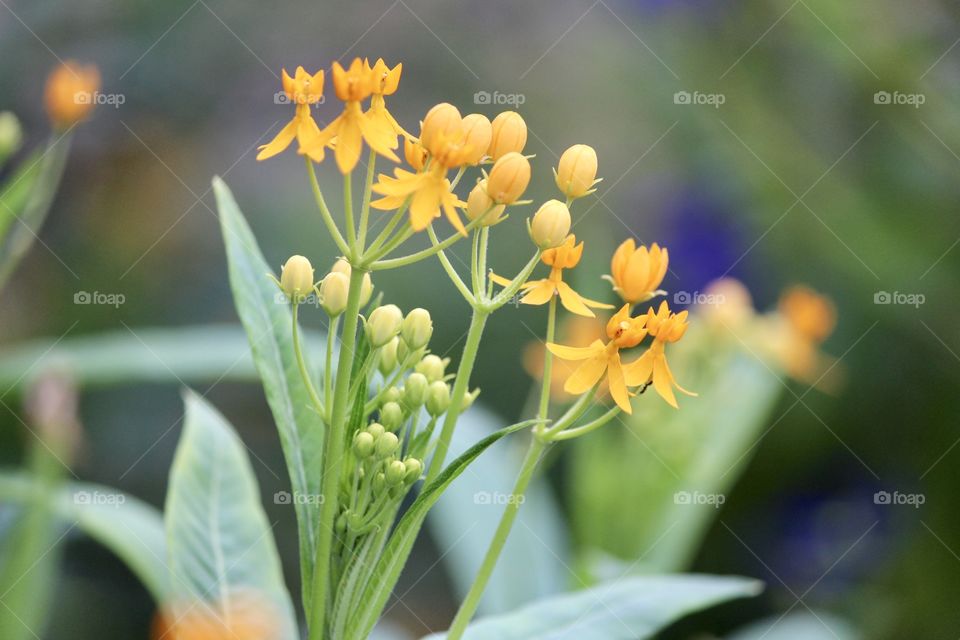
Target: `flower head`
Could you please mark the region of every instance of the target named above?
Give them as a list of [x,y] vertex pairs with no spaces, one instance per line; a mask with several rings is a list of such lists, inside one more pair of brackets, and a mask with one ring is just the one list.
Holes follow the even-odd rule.
[[649,250],[644,246],[637,247],[632,238],[623,242],[614,253],[611,262],[611,274],[604,277],[612,283],[615,292],[619,294],[624,301],[632,305],[647,301],[656,296],[665,294],[659,287],[663,280],[668,267],[669,258],[667,249],[659,247],[656,243],[652,244]]
[[583,361],[580,365],[570,376],[564,385],[564,389],[567,393],[578,395],[587,391],[599,382],[606,375],[611,395],[618,406],[626,413],[632,413],[628,386],[637,386],[627,379],[620,357],[620,350],[632,348],[640,343],[647,335],[646,324],[649,316],[630,317],[630,304],[625,304],[610,320],[606,326],[607,342],[598,339],[587,347],[572,347],[549,343],[547,347],[553,355],[563,360]]
[[[554,295],[558,295],[563,306],[573,313],[594,318],[594,313],[588,308],[612,308],[612,306],[583,297],[562,280],[562,270],[576,267],[581,258],[583,250],[583,242],[576,244],[576,236],[571,233],[560,246],[543,252],[541,260],[552,269],[548,277],[544,279],[525,283],[520,289],[527,294],[519,301],[524,304],[542,305],[550,301]],[[491,273],[491,280],[507,287],[511,281]]]
[[316,162],[323,161],[325,145],[312,144],[320,135],[320,130],[311,113],[311,105],[321,102],[323,98],[324,78],[324,71],[320,70],[311,75],[302,66],[298,66],[292,78],[284,68],[282,72],[282,84],[285,95],[296,107],[294,118],[268,144],[260,146],[257,160],[264,160],[282,152],[296,139],[299,144],[298,153],[305,154]]
[[371,68],[365,59],[364,63],[372,78],[372,90],[370,107],[365,115],[372,121],[373,126],[404,136],[405,140],[411,137],[388,111],[384,97],[395,93],[398,87],[402,70],[402,63],[398,63],[394,68],[390,69],[381,57]]
[[674,408],[678,406],[673,391],[674,386],[683,393],[692,396],[697,395],[685,389],[677,383],[668,365],[665,354],[665,345],[680,340],[688,329],[687,317],[689,313],[685,310],[678,314],[671,312],[666,301],[663,301],[655,313],[651,307],[646,314],[646,330],[653,338],[653,342],[646,352],[635,361],[624,366],[627,386],[636,386],[652,383],[656,392]]
[[45,90],[45,104],[48,115],[54,126],[59,129],[65,129],[85,119],[92,110],[95,104],[94,95],[100,87],[100,75],[96,65],[81,65],[74,61],[66,61],[49,74]]

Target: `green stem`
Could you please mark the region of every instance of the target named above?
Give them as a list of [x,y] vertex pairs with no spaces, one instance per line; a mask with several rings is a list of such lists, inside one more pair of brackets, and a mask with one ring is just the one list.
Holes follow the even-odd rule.
[[[476,299],[470,291],[466,284],[459,275],[443,250],[439,250],[437,254],[442,266],[453,283],[467,301],[472,306],[476,303]],[[436,246],[439,245],[436,234],[431,225],[427,230],[432,243]]]
[[325,406],[314,387],[312,379],[307,368],[303,354],[300,338],[298,324],[298,313],[299,305],[297,301],[293,301],[292,322],[292,340],[299,371],[315,409],[321,417],[325,416]]
[[508,303],[519,290],[522,285],[526,282],[533,270],[537,265],[541,256],[541,251],[538,250],[517,276],[512,280],[510,284],[501,291],[490,303],[490,308],[494,310]]
[[425,481],[425,486],[433,481],[442,469],[445,458],[449,450],[455,426],[460,414],[465,395],[468,390],[470,377],[472,373],[483,332],[489,312],[481,307],[474,307],[473,314],[458,368],[451,397],[451,402],[445,415],[442,429],[438,441],[436,450],[431,462]]
[[355,347],[362,285],[364,272],[354,266],[351,270],[350,283],[339,356],[330,420],[325,448],[322,490],[323,500],[313,578],[312,604],[310,612],[309,640],[322,640],[325,636],[325,627],[332,549],[332,541],[339,503],[339,490],[342,468],[351,372]]
[[350,251],[349,247],[339,230],[325,202],[320,188],[312,161],[306,157],[306,164],[308,171],[314,196],[324,222],[330,234],[338,248],[344,256],[349,255]]
[[466,597],[459,609],[447,634],[447,640],[459,640],[475,612],[515,520],[522,502],[518,496],[523,496],[532,478],[538,462],[547,444],[534,436],[524,459],[512,493],[493,537],[485,555],[479,571]]
[[[545,419],[548,413],[552,380],[552,372],[553,356],[549,349],[545,348],[543,373],[543,377],[537,417],[540,419]],[[555,340],[557,301],[558,296],[554,295],[551,299],[549,304],[546,337],[545,344],[552,344]],[[535,428],[538,433],[543,433],[544,427],[542,423]]]
[[376,154],[371,148],[369,156],[360,217],[359,238],[358,236],[359,251],[363,252],[366,239],[372,195],[372,188],[375,171]]
[[[427,258],[448,248],[465,237],[459,233],[455,233],[441,242],[436,242],[430,247],[405,256],[384,260],[379,260],[371,265],[371,270],[379,270],[390,269],[409,265]],[[482,217],[467,224],[465,228],[468,233],[480,225]],[[384,256],[395,248],[395,246],[391,246],[388,250],[377,252]],[[431,224],[427,229],[429,233],[434,230]]]
[[[331,408],[333,373],[332,364],[332,360],[337,331],[339,326],[339,315],[331,320],[328,327],[325,360],[325,366],[323,374],[324,378],[324,403],[327,408]],[[330,415],[326,413],[325,417],[328,423],[330,422]]]
[[359,255],[358,251],[352,199],[352,174],[344,174],[344,181],[343,192],[345,216],[347,231],[347,243],[350,248],[351,252],[348,256],[352,259]]
[[603,426],[619,414],[621,410],[618,406],[614,406],[601,416],[592,421],[581,426],[560,431],[551,437],[551,441],[559,441],[572,439],[584,435],[597,429]]

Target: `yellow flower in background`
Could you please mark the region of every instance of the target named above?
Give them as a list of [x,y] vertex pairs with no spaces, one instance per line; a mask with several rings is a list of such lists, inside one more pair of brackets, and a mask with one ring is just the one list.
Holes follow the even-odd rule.
[[51,72],[47,80],[45,91],[45,106],[51,123],[58,129],[65,129],[85,119],[95,106],[95,95],[100,86],[100,76],[98,68],[94,65],[82,65],[72,60],[68,60]]
[[[580,261],[583,250],[583,242],[576,244],[576,235],[570,234],[560,246],[544,251],[540,259],[552,269],[549,276],[544,279],[525,283],[520,289],[527,294],[519,301],[524,304],[543,305],[550,301],[557,294],[564,307],[575,314],[591,317],[595,315],[589,308],[613,308],[612,306],[583,297],[562,280],[562,270],[576,267]],[[511,281],[491,273],[490,278],[497,283],[507,287]]]
[[644,315],[634,318],[630,316],[630,304],[625,304],[609,321],[606,326],[606,333],[609,340],[606,344],[601,340],[597,340],[587,347],[574,347],[548,343],[547,347],[553,355],[563,360],[584,361],[571,375],[563,386],[567,393],[578,395],[588,391],[606,375],[610,393],[617,405],[626,413],[632,413],[629,393],[627,387],[632,386],[625,376],[625,369],[621,362],[619,350],[635,347],[646,337],[648,316]]
[[680,340],[686,332],[688,327],[686,310],[678,314],[673,314],[665,300],[655,313],[652,308],[646,312],[646,329],[653,338],[653,342],[646,352],[635,361],[624,366],[627,386],[637,386],[652,383],[656,392],[674,408],[679,408],[673,391],[674,386],[681,392],[691,396],[698,395],[681,387],[676,381],[668,365],[665,354],[665,345]]
[[299,144],[298,152],[307,155],[316,163],[324,159],[324,145],[315,145],[311,144],[320,136],[320,130],[311,113],[311,105],[321,102],[323,98],[324,78],[324,71],[320,70],[311,76],[302,66],[298,66],[293,77],[289,76],[285,69],[282,70],[282,82],[283,90],[288,99],[296,105],[295,116],[278,134],[272,141],[265,145],[260,146],[257,160],[265,160],[282,152],[296,139]]
[[612,283],[614,291],[626,302],[632,305],[647,301],[659,295],[665,295],[665,291],[658,289],[664,278],[668,268],[669,256],[666,248],[660,248],[657,243],[653,243],[649,250],[644,246],[637,247],[632,238],[623,242],[614,253],[611,262],[611,274],[603,277]]
[[392,70],[380,57],[371,69],[366,59],[364,63],[373,79],[373,85],[371,101],[367,115],[375,127],[391,131],[396,135],[402,135],[406,140],[411,137],[387,110],[384,96],[392,95],[398,89],[402,68],[402,63],[398,63]]
[[359,160],[365,141],[374,152],[396,162],[400,162],[393,150],[398,147],[397,135],[391,127],[383,126],[382,122],[370,117],[363,110],[361,103],[373,94],[376,86],[383,90],[383,85],[377,85],[369,64],[356,57],[346,70],[337,61],[332,64],[332,73],[335,92],[338,98],[345,103],[344,110],[309,144],[308,152],[333,142],[335,147],[335,159],[342,174],[351,173]]
[[803,285],[796,285],[786,290],[781,297],[778,306],[779,311],[793,329],[801,338],[818,344],[823,342],[834,330],[836,323],[836,308],[830,299]]
[[266,595],[249,591],[237,591],[229,595],[229,607],[218,603],[197,600],[169,603],[163,606],[155,618],[151,635],[154,640],[278,640],[283,636],[281,617]]
[[821,353],[820,346],[833,331],[837,320],[836,308],[830,299],[803,285],[795,285],[784,292],[779,301],[777,311],[761,326],[760,334],[763,344],[791,377],[806,384],[811,384],[827,392],[834,392],[842,383],[843,372],[830,356]]

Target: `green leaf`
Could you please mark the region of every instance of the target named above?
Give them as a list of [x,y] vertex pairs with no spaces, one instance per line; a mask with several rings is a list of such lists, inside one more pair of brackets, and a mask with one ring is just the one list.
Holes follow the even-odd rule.
[[348,601],[354,613],[348,623],[345,638],[366,638],[376,623],[398,579],[429,509],[433,506],[447,487],[485,450],[506,435],[531,426],[539,421],[531,420],[506,427],[481,440],[452,462],[428,485],[424,487],[417,498],[399,521],[370,577],[362,590],[358,590],[360,597]]
[[[108,487],[85,483],[70,483],[53,495],[44,494],[57,518],[65,526],[75,526],[117,555],[143,583],[158,602],[164,602],[169,594],[166,546],[162,515],[156,508],[138,499]],[[27,504],[38,499],[38,482],[28,474],[20,472],[0,473],[0,502]]]
[[219,209],[224,240],[226,244],[230,278],[236,308],[247,333],[253,352],[254,362],[259,373],[279,432],[294,495],[303,498],[294,500],[299,528],[302,594],[304,605],[309,608],[318,524],[320,519],[320,501],[308,498],[322,495],[320,474],[324,433],[322,419],[312,407],[307,389],[300,375],[292,343],[292,315],[288,304],[278,303],[278,289],[267,276],[272,273],[229,189],[219,178],[214,178],[213,185]]
[[775,616],[755,622],[728,637],[728,640],[795,640],[799,638],[806,640],[860,640],[865,637],[850,622],[822,611],[811,610]]
[[16,216],[22,212],[39,172],[41,164],[39,160],[41,156],[39,151],[35,151],[25,158],[17,169],[0,188],[0,238],[5,237],[6,232],[14,221]]
[[284,583],[279,558],[269,523],[260,503],[259,490],[243,444],[223,417],[199,396],[191,392],[185,392],[186,418],[171,470],[165,513],[171,586],[175,602],[206,603],[219,612],[229,612],[252,594],[273,606],[268,610],[276,613],[281,638],[286,640],[298,637],[292,604]]
[[[523,607],[511,613],[481,619],[469,626],[464,636],[464,640],[640,640],[651,637],[667,626],[688,614],[734,599],[754,596],[762,591],[762,583],[756,580],[738,577],[687,574],[683,575],[634,577],[601,584],[586,590],[551,597]],[[433,634],[428,640],[441,640],[445,634]]]

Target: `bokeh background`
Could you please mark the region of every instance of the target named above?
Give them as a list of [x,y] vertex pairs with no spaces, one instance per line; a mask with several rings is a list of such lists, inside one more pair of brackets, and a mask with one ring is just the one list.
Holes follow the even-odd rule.
[[[575,210],[576,229],[597,257],[628,235],[669,246],[672,260],[666,288],[697,292],[717,276],[736,276],[748,285],[759,308],[769,308],[786,285],[804,281],[834,298],[839,324],[824,348],[842,360],[846,384],[834,395],[792,385],[776,406],[745,474],[731,493],[694,564],[696,570],[757,576],[769,584],[757,602],[708,613],[697,627],[720,635],[751,618],[809,605],[844,616],[876,638],[955,638],[960,624],[955,595],[960,584],[960,513],[957,509],[960,315],[960,182],[960,9],[943,1],[726,0],[588,0],[529,3],[420,0],[256,3],[216,1],[0,0],[0,106],[21,116],[30,148],[49,135],[42,107],[43,79],[61,58],[99,64],[105,93],[123,96],[122,106],[101,106],[79,132],[49,223],[0,302],[0,346],[31,339],[54,341],[102,332],[236,322],[209,180],[217,173],[231,185],[272,264],[300,252],[323,266],[336,256],[316,217],[301,162],[292,154],[257,164],[254,151],[290,117],[289,106],[274,104],[280,67],[317,66],[362,55],[404,62],[403,81],[390,109],[410,129],[432,104],[445,101],[492,116],[511,105],[482,104],[478,91],[516,101],[531,130],[527,151],[537,154],[532,195],[553,198],[550,167],[570,143],[590,143],[600,156],[601,190]],[[180,423],[179,385],[164,382],[84,390],[81,407],[87,447],[73,470],[80,478],[115,486],[160,506]],[[149,597],[119,561],[87,539],[68,538],[49,638],[145,637],[153,609]],[[542,322],[542,310],[510,308],[492,318],[475,379],[485,405],[508,420],[521,412],[530,380],[517,357]],[[265,497],[285,487],[280,449],[260,387],[225,381],[202,387],[263,461],[256,468]],[[456,349],[468,312],[433,261],[377,278],[392,303],[434,309],[436,350]],[[455,606],[437,549],[426,539],[412,562],[427,573],[391,616],[415,633],[442,628]],[[0,455],[4,464],[18,464],[26,435],[17,417],[22,401],[11,392],[0,409]],[[512,230],[497,233],[491,261],[500,273],[512,273],[524,262],[529,242],[515,219]],[[266,502],[291,581],[295,585],[295,528],[292,511]],[[881,490],[924,495],[921,508],[874,505],[869,496]],[[606,264],[596,258],[581,266],[584,293],[599,298]],[[121,307],[73,304],[76,291],[122,293]],[[923,295],[920,305],[876,303],[879,292]],[[559,489],[565,482],[562,460],[551,476]],[[330,101],[319,112],[327,120],[337,109]]]

